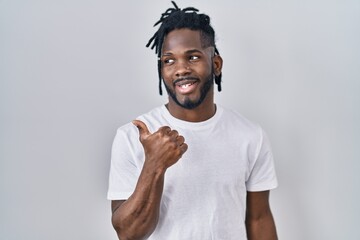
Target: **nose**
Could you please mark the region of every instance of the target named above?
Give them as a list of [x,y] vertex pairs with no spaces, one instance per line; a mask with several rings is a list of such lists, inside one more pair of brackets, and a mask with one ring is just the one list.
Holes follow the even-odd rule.
[[185,76],[191,73],[191,69],[188,63],[184,62],[178,62],[178,63],[176,67],[176,71],[175,73],[177,77]]

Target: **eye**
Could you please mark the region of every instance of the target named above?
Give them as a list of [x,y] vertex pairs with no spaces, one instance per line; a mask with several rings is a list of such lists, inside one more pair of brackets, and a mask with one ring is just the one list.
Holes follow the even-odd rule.
[[165,64],[170,64],[174,63],[174,59],[168,58],[166,59],[164,59],[163,62]]
[[191,56],[189,57],[190,61],[194,61],[199,59],[199,57],[197,56]]

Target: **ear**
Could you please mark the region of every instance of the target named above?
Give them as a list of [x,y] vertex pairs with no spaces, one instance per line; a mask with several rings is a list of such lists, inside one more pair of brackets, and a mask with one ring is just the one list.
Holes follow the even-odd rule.
[[215,55],[213,58],[213,62],[214,74],[217,76],[219,76],[221,73],[222,72],[223,60],[220,55]]

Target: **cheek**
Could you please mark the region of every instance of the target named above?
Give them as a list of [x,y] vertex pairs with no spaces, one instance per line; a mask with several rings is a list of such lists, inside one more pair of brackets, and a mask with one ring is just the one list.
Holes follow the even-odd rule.
[[201,74],[205,77],[209,76],[212,72],[212,71],[214,68],[213,64],[211,63],[206,63],[202,65],[201,68]]
[[161,75],[164,81],[171,81],[172,77],[171,79],[172,73],[171,69],[167,68],[164,69],[164,67],[161,71]]
[[163,78],[165,78],[163,77],[168,75],[168,70],[163,68],[162,66],[161,70],[161,74]]

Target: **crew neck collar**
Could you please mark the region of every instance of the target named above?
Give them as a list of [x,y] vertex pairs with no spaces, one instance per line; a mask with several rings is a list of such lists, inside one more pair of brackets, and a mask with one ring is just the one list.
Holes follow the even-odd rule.
[[217,104],[216,107],[216,111],[214,115],[210,118],[204,121],[198,122],[192,122],[181,120],[172,116],[164,104],[161,106],[161,110],[162,110],[166,119],[173,125],[177,127],[189,129],[194,130],[200,130],[210,128],[215,125],[221,116],[223,111],[223,108]]

